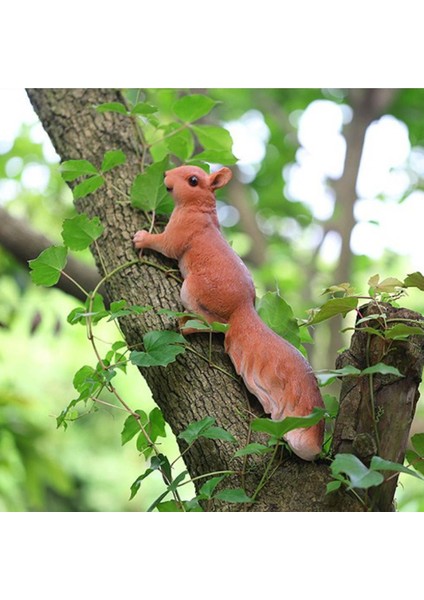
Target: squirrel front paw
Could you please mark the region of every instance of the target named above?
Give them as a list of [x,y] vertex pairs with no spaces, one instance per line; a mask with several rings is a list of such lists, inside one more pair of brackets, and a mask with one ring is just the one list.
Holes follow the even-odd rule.
[[150,235],[147,231],[141,230],[134,235],[133,239],[134,247],[140,249],[145,248],[145,242],[146,238]]

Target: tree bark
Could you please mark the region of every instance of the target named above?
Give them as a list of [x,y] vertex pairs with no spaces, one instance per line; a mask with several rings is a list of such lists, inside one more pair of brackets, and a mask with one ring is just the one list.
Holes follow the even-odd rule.
[[[365,463],[369,464],[373,456],[377,455],[384,459],[402,464],[404,459],[411,426],[419,396],[418,388],[421,380],[424,363],[424,336],[411,336],[406,341],[385,339],[360,330],[366,326],[383,331],[381,319],[375,319],[359,325],[358,329],[353,336],[350,348],[340,355],[337,361],[337,368],[351,365],[361,370],[380,362],[397,368],[403,377],[379,374],[361,377],[344,377],[340,397],[340,409],[333,437],[333,453],[353,453]],[[398,477],[393,471],[385,472],[385,483],[368,491],[368,501],[374,510],[385,511],[393,510],[392,504]],[[376,314],[383,310],[389,321],[401,320],[399,322],[413,326],[417,320],[424,321],[423,316],[410,310],[395,308],[386,303],[370,304],[360,308],[358,318]]]
[[[97,215],[106,229],[92,251],[100,272],[109,271],[136,257],[132,244],[133,233],[147,225],[144,216],[129,205],[116,202],[119,198],[116,188],[128,194],[134,177],[139,173],[137,141],[130,119],[117,113],[95,113],[92,105],[123,100],[116,90],[32,89],[28,93],[32,103],[62,160],[86,158],[99,166],[105,151],[120,148],[127,156],[126,164],[106,174],[106,185],[97,192],[76,202],[77,210],[92,216]],[[250,415],[260,415],[259,403],[249,395],[240,380],[236,378],[230,362],[223,350],[222,338],[216,335],[212,344],[212,360],[219,370],[192,352],[187,352],[166,368],[156,367],[141,370],[166,420],[176,435],[191,422],[209,415],[215,417],[218,424],[231,432],[238,442],[237,446],[227,442],[205,439],[198,440],[184,456],[191,477],[215,471],[242,469],[243,459],[234,459],[235,450],[249,442],[259,441],[260,437],[249,433]],[[329,471],[326,462],[307,463],[295,457],[284,457],[269,482],[262,490],[254,504],[243,505],[246,511],[361,511],[364,507],[349,493],[325,494]],[[129,305],[149,304],[156,308],[181,309],[178,283],[158,270],[140,263],[119,272],[107,282],[106,288],[110,301],[126,299]],[[140,318],[125,317],[120,322],[127,344],[138,344],[146,331],[154,329],[176,329],[176,322],[151,310]],[[270,458],[266,456],[248,458],[244,474],[232,476],[231,487],[243,486],[250,495],[260,482]],[[208,353],[208,336],[197,334],[190,339],[194,350],[206,357]],[[223,503],[207,508],[222,511],[240,511],[240,504]],[[160,266],[175,267],[173,262],[153,253],[148,258]],[[178,439],[182,451],[187,446]]]

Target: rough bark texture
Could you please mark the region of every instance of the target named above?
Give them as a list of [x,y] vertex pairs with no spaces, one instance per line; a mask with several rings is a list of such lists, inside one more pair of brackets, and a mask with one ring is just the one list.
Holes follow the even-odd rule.
[[[97,215],[105,227],[104,233],[97,243],[97,248],[92,249],[100,272],[108,271],[137,257],[131,244],[134,231],[147,226],[143,216],[128,205],[117,202],[120,198],[116,188],[128,193],[133,180],[139,171],[135,135],[130,118],[114,113],[97,114],[92,105],[123,100],[116,90],[37,90],[28,90],[31,101],[62,160],[85,158],[100,166],[104,151],[121,148],[127,156],[128,163],[106,175],[107,185],[98,192],[77,202],[77,209],[91,216]],[[259,406],[255,399],[249,398],[243,385],[237,380],[208,365],[206,361],[190,352],[187,352],[166,368],[149,368],[142,371],[160,408],[176,435],[190,422],[211,415],[216,417],[217,423],[230,431],[241,446],[258,439],[253,435],[249,438],[249,414],[259,414]],[[325,495],[325,487],[329,477],[327,463],[310,464],[295,458],[285,457],[269,482],[262,490],[256,503],[243,506],[242,510],[255,511],[351,511],[364,509],[356,499],[345,493]],[[157,308],[181,309],[178,283],[157,269],[140,264],[120,272],[107,283],[107,293],[111,301],[125,298],[129,304],[149,304]],[[185,455],[186,464],[192,477],[213,471],[242,468],[242,460],[233,460],[235,448],[233,444],[211,440],[200,440]],[[141,318],[126,318],[121,321],[121,326],[128,344],[137,344],[146,330],[166,328],[175,329],[177,324],[164,316],[149,312]],[[269,457],[248,458],[244,478],[234,476],[231,483],[234,488],[244,484],[247,493],[252,493],[262,476]],[[234,375],[230,361],[223,351],[222,339],[218,336],[213,340],[212,359],[215,364]],[[208,336],[197,335],[191,338],[194,349],[207,356]],[[241,509],[239,504],[222,503],[210,510],[230,511]],[[150,254],[149,259],[163,266],[176,266],[161,256]]]
[[[403,464],[411,426],[419,396],[418,389],[421,379],[424,362],[424,336],[412,336],[405,341],[389,340],[361,331],[361,324],[353,336],[350,348],[340,355],[337,362],[337,368],[351,365],[361,370],[380,362],[397,368],[404,377],[376,374],[372,376],[344,378],[340,398],[340,409],[334,433],[333,444],[333,452],[352,453],[356,455],[367,465],[375,454],[387,460]],[[385,484],[368,491],[369,501],[373,509],[387,511],[392,509],[392,502],[398,479],[392,472],[385,472]],[[395,308],[387,304],[376,305],[372,303],[359,309],[361,317],[377,314],[383,309],[392,327],[396,321],[390,320],[401,319],[401,323],[413,326],[415,320],[424,320],[421,315],[410,310]],[[364,322],[362,326],[372,327],[381,331],[382,327],[382,319]]]
[[[35,258],[44,250],[54,243],[43,235],[31,228],[27,222],[22,219],[18,219],[9,214],[4,208],[0,207],[0,244],[9,252],[21,263],[28,268],[28,261]],[[95,288],[100,280],[99,272],[71,256],[69,256],[66,268],[67,274],[74,279],[86,290],[91,290]],[[58,288],[84,302],[85,297],[81,290],[71,281],[62,275],[56,286]],[[103,293],[104,289],[99,291]]]

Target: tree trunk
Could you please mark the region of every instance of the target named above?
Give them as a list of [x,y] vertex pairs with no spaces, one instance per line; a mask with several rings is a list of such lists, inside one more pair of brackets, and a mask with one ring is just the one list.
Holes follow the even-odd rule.
[[[134,231],[147,226],[145,218],[128,204],[119,203],[120,197],[116,189],[128,193],[133,180],[139,171],[137,142],[131,119],[116,113],[97,113],[92,107],[100,103],[122,101],[120,93],[114,90],[34,89],[28,91],[31,101],[62,160],[86,158],[99,166],[106,150],[121,148],[127,156],[126,164],[106,174],[106,185],[97,192],[76,202],[77,210],[92,216],[98,215],[106,230],[92,249],[99,271],[103,273],[137,257],[131,244]],[[141,370],[159,407],[176,435],[191,422],[209,415],[215,417],[218,424],[232,433],[238,442],[237,446],[228,442],[206,439],[198,440],[184,456],[191,478],[214,471],[242,469],[244,460],[233,458],[236,449],[261,438],[249,432],[250,415],[260,415],[260,404],[246,392],[223,349],[222,338],[216,335],[212,345],[212,361],[218,368],[210,366],[207,361],[192,352],[187,352],[166,368],[156,367]],[[363,511],[361,504],[349,493],[325,494],[329,471],[326,462],[308,463],[294,457],[285,457],[266,486],[262,490],[254,504],[242,505],[222,502],[207,509],[226,511],[240,510],[240,506],[249,511]],[[154,307],[181,310],[178,282],[154,268],[141,264],[119,272],[108,281],[106,288],[110,301],[126,299],[129,305],[148,304]],[[152,329],[176,329],[176,322],[151,310],[141,318],[124,318],[119,322],[128,345],[138,344],[143,334]],[[249,495],[260,482],[270,456],[248,458],[244,474],[231,477],[231,487],[244,486]],[[194,350],[206,357],[208,353],[208,336],[198,334],[189,338]],[[153,253],[148,258],[161,266],[176,267],[171,261]],[[187,446],[178,439],[182,451]]]
[[[382,331],[381,319],[363,322],[353,336],[350,348],[340,355],[337,362],[337,368],[351,365],[361,370],[381,362],[397,368],[404,377],[378,374],[361,377],[344,377],[340,397],[340,409],[333,437],[333,453],[353,453],[368,465],[373,455],[377,455],[384,459],[402,464],[404,459],[411,426],[419,396],[418,388],[420,383],[424,364],[424,336],[412,336],[405,341],[385,339],[360,330],[366,326]],[[368,502],[374,510],[384,511],[393,510],[392,503],[397,483],[398,476],[391,471],[385,473],[385,483],[368,491]],[[416,320],[424,321],[420,314],[409,310],[396,308],[384,303],[372,303],[360,308],[358,318],[366,317],[384,311],[389,321],[399,319],[405,324],[413,325]]]

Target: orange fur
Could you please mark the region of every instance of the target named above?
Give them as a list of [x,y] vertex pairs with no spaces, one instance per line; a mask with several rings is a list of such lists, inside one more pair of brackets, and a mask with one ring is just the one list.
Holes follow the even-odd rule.
[[[208,322],[219,321],[230,325],[225,337],[225,348],[231,359],[238,374],[242,376],[248,389],[260,400],[265,412],[271,414],[272,419],[279,420],[287,416],[307,416],[315,406],[323,407],[323,403],[312,368],[298,350],[267,327],[255,311],[255,290],[249,271],[221,234],[217,217],[214,190],[227,184],[233,174],[226,166],[209,176],[201,168],[193,166],[180,166],[165,173],[165,184],[175,201],[175,208],[164,231],[159,234],[151,234],[145,231],[138,231],[134,237],[135,248],[150,248],[178,261],[184,280],[181,290],[181,300],[187,310],[201,314]],[[313,460],[320,452],[323,440],[323,422],[311,427],[294,430],[286,434],[285,439],[297,455],[306,460]],[[182,333],[192,333],[186,330]]]

